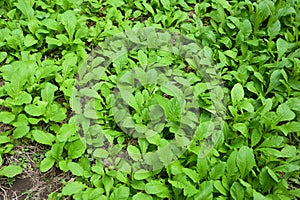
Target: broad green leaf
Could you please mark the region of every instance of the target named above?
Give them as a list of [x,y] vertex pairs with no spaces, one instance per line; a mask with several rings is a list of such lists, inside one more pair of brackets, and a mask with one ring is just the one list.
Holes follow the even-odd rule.
[[60,28],[59,24],[56,20],[52,19],[46,19],[42,21],[43,25],[45,25],[48,29],[55,30],[59,30]]
[[81,166],[80,164],[73,162],[69,162],[68,164],[68,168],[69,168],[73,175],[78,176],[83,176],[84,172],[84,170]]
[[251,170],[256,164],[253,152],[250,148],[246,146],[242,146],[239,150],[237,154],[236,160],[236,164],[238,167],[242,177],[245,177]]
[[26,35],[25,39],[24,40],[24,44],[27,48],[28,47],[32,46],[38,42],[32,35]]
[[298,98],[289,98],[286,103],[290,109],[297,111],[300,111],[300,99]]
[[141,155],[139,149],[136,147],[132,145],[129,145],[127,148],[128,153],[131,158],[135,161],[139,161],[137,160],[141,159]]
[[218,180],[216,181],[214,181],[214,188],[219,191],[222,195],[227,196],[227,191],[222,184],[222,182]]
[[244,192],[245,193],[243,188],[238,182],[234,182],[230,189],[230,194],[233,199],[236,200],[244,199],[244,194],[245,196]]
[[237,156],[238,152],[237,151],[233,151],[230,155],[228,159],[227,158],[226,167],[228,174],[229,177],[233,176],[237,176],[240,174],[236,174],[239,172],[239,168],[238,168],[236,160],[237,160]]
[[246,123],[237,123],[233,125],[233,128],[237,130],[238,131],[243,134],[244,137],[248,138],[248,128]]
[[14,131],[13,134],[14,138],[21,138],[27,134],[27,132],[28,134],[30,129],[29,126],[25,125],[22,126],[18,126]]
[[69,183],[65,186],[64,186],[62,190],[62,194],[68,196],[78,193],[79,193],[88,186],[86,186],[86,185],[81,182],[77,181],[76,181]]
[[166,10],[170,10],[171,5],[170,0],[160,0],[163,6]]
[[85,144],[80,140],[82,139],[79,139],[71,143],[69,147],[68,148],[68,157],[72,159],[81,157],[84,152],[86,151],[86,147]]
[[272,38],[273,38],[279,34],[281,29],[281,24],[279,20],[276,21],[268,27],[268,35]]
[[48,36],[47,35],[46,40],[47,44],[51,45],[62,46],[63,43],[59,40]]
[[133,177],[135,178],[133,179],[140,180],[146,179],[151,176],[151,173],[149,171],[142,169],[139,170],[135,172]]
[[278,127],[278,129],[282,131],[286,137],[289,134],[287,133],[296,132],[300,132],[300,122],[289,122],[285,124]]
[[103,179],[102,179],[106,193],[107,194],[109,194],[112,188],[113,188],[114,180],[111,176],[105,175],[104,175]]
[[278,54],[278,60],[280,60],[285,53],[286,53],[289,48],[289,43],[286,41],[280,38],[276,41],[277,52]]
[[32,116],[40,116],[44,114],[45,114],[46,110],[47,104],[46,102],[38,102],[36,105],[32,104],[26,105],[25,107],[25,111]]
[[41,96],[43,101],[51,103],[54,99],[54,93],[58,88],[54,85],[48,82],[47,82],[44,87],[41,91]]
[[284,121],[289,121],[294,119],[295,118],[295,114],[294,112],[290,110],[289,106],[285,103],[280,105],[279,105],[276,111],[277,119],[276,117],[275,123],[278,123]]
[[251,146],[253,147],[258,144],[262,137],[263,133],[259,128],[257,128],[253,130],[251,134]]
[[43,131],[39,130],[33,130],[32,132],[31,130],[34,139],[39,143],[47,145],[50,145],[50,147],[55,139],[55,136],[49,133],[47,133]]
[[212,200],[213,198],[213,182],[211,181],[205,181],[201,183],[199,187],[198,193],[196,194],[194,198],[197,199],[203,199]]
[[111,5],[115,7],[121,7],[124,3],[124,1],[122,0],[109,0],[105,2],[107,3],[105,4]]
[[4,61],[7,56],[7,52],[0,52],[0,63]]
[[288,193],[289,194],[294,196],[300,198],[300,189],[292,189],[294,190],[289,190]]
[[13,113],[5,111],[1,111],[0,114],[0,122],[4,122],[2,123],[8,124],[12,122],[15,118],[15,115]]
[[57,137],[58,141],[60,142],[64,142],[68,141],[68,139],[76,133],[76,127],[74,125],[70,124],[64,124],[60,129],[58,134]]
[[97,148],[94,152],[93,155],[94,157],[99,158],[107,158],[109,154],[106,150],[101,148]]
[[267,138],[263,141],[263,143],[258,147],[280,147],[284,141],[284,137],[280,136],[271,136]]
[[150,195],[139,192],[140,193],[135,194],[132,198],[132,200],[153,200],[152,196]]
[[221,162],[219,163],[212,168],[210,172],[210,178],[213,179],[218,179],[224,174],[226,166],[226,163],[225,162]]
[[17,175],[22,173],[23,171],[22,167],[15,165],[10,165],[8,166],[3,166],[0,170],[0,176],[5,176],[9,178],[11,178],[17,176]]
[[75,15],[74,11],[69,10],[65,12],[61,15],[61,21],[65,28],[68,33],[69,37],[69,39],[73,39],[73,35],[74,35],[77,22],[77,19]]
[[46,115],[45,115],[47,119],[48,119],[55,122],[62,122],[66,117],[66,108],[62,107],[57,103],[52,103],[51,105],[50,103],[46,110]]
[[188,168],[184,168],[182,169],[184,173],[196,183],[199,182],[200,178],[197,172],[194,170]]
[[24,16],[30,20],[30,19],[34,18],[34,11],[31,5],[30,4],[31,1],[23,0],[18,0],[18,3],[15,3],[16,7],[21,11]]
[[0,144],[2,144],[10,142],[11,140],[8,136],[0,135]]
[[231,97],[233,105],[235,105],[244,98],[244,93],[243,86],[240,84],[238,83],[234,85],[231,91]]
[[43,159],[40,164],[40,168],[41,172],[46,172],[52,168],[55,162],[55,160],[49,157],[47,157]]
[[263,193],[264,192],[267,191],[271,189],[275,182],[271,176],[270,176],[268,172],[267,167],[264,167],[259,174],[259,181],[262,188]]
[[119,187],[114,189],[110,197],[110,199],[127,200],[129,197],[130,192],[129,188],[123,185]]
[[275,89],[281,84],[280,81],[280,80],[282,76],[281,70],[276,70],[273,72],[272,73],[270,77],[270,81],[269,86],[267,92],[267,93],[273,90],[274,89]]
[[17,96],[14,98],[7,98],[6,101],[14,105],[20,105],[27,104],[31,103],[32,99],[32,97],[29,93],[22,91],[20,92],[19,92]]
[[143,68],[145,68],[146,67],[148,62],[147,59],[148,59],[146,53],[145,55],[144,51],[140,50],[138,52],[138,58],[140,63]]
[[159,181],[155,180],[154,180],[150,182],[145,185],[145,190],[147,194],[154,194],[161,198],[166,198],[170,197],[170,194],[167,186],[163,183]]

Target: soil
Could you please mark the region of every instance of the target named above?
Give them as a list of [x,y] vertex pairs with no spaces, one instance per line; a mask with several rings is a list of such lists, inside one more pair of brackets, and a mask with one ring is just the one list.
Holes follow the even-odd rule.
[[25,166],[21,174],[14,178],[8,178],[0,177],[0,200],[41,200],[48,199],[48,195],[53,192],[60,191],[62,187],[62,181],[63,179],[67,181],[71,179],[71,174],[62,172],[56,168],[51,168],[48,172],[44,173],[40,172],[38,167],[38,163],[42,160],[42,157],[47,150],[44,146],[37,144],[32,144],[24,142],[18,145],[13,151],[14,153],[13,155],[7,154],[3,158],[3,165],[15,164]]

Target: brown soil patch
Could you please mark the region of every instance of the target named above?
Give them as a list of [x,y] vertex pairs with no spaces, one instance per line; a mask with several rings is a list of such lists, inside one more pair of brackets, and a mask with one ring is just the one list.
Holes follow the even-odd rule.
[[14,149],[14,155],[3,155],[3,165],[16,164],[24,166],[23,173],[14,178],[10,178],[0,177],[0,200],[41,200],[48,199],[48,195],[53,192],[60,191],[62,187],[62,181],[63,179],[67,181],[71,179],[70,173],[65,173],[55,168],[50,168],[52,169],[45,173],[40,172],[38,167],[38,163],[42,160],[44,154],[47,150],[44,146],[37,144],[27,144],[23,141],[24,142]]

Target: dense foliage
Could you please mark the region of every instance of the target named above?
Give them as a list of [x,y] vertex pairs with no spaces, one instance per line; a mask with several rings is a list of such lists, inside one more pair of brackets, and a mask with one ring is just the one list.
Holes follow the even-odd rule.
[[[0,176],[11,178],[22,174],[23,168],[19,163],[3,164],[2,160],[13,152],[18,142],[40,143],[48,148],[39,165],[40,169],[44,173],[53,168],[72,173],[73,178],[60,189],[49,195],[48,199],[59,199],[69,196],[75,199],[137,199],[252,199],[257,200],[266,199],[279,200],[300,198],[300,138],[300,2],[296,0],[270,0],[248,1],[205,0],[200,3],[195,0],[109,0],[105,1],[89,0],[5,0],[0,2],[0,73],[1,77],[0,100],[0,122],[7,127],[0,134]],[[142,36],[148,37],[148,43],[142,48],[124,52],[122,47],[131,48],[121,40],[110,40],[111,49],[117,53],[121,51],[123,55],[106,63],[111,54],[107,53],[106,57],[95,57],[92,67],[105,63],[108,68],[93,68],[94,77],[83,67],[95,47],[105,44],[105,40],[127,31],[145,28],[152,27],[182,34],[202,47],[212,63],[214,82],[208,85],[196,62],[162,49],[147,48],[158,38],[154,33],[148,32]],[[119,158],[118,169],[107,161],[109,154],[123,153],[134,164],[143,158],[154,167],[150,169],[128,165]],[[175,159],[170,158],[171,151],[158,152],[157,160],[151,158],[151,153],[168,145],[174,139],[187,148]],[[196,132],[193,138],[181,137],[179,121]],[[213,118],[221,108],[223,124],[209,132],[209,123],[219,121]],[[127,96],[126,107],[118,107],[116,87],[125,91],[122,97]],[[214,147],[203,155],[201,146],[208,137]],[[92,129],[100,131],[103,140],[92,139],[94,135],[81,136]],[[143,71],[148,65],[167,66],[167,70],[162,69]],[[129,133],[132,128],[146,134],[143,138]],[[199,117],[192,112],[182,113],[184,109],[199,110]],[[134,34],[127,34],[132,43],[138,43]],[[85,108],[77,104],[76,95],[84,102]],[[131,85],[132,91],[125,87],[135,82],[140,83],[139,87]],[[169,85],[160,83],[171,78],[174,84]],[[128,109],[132,119],[120,111]],[[155,127],[154,131],[147,129],[147,123]],[[190,45],[187,50],[194,51],[194,46]],[[214,105],[214,99],[223,103]],[[188,96],[188,101],[183,100],[181,96]],[[74,96],[74,88],[80,91]],[[214,88],[217,96],[211,95]],[[167,33],[165,42],[170,41]],[[98,80],[98,84],[88,85]]]

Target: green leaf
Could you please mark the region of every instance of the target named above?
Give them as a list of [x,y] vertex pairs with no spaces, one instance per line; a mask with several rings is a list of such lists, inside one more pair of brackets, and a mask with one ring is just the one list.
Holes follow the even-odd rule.
[[201,183],[199,187],[199,192],[195,195],[194,199],[212,200],[213,198],[213,182],[211,181],[205,181]]
[[51,169],[55,162],[55,160],[49,157],[47,157],[43,159],[40,164],[40,168],[41,172],[46,172]]
[[69,168],[73,175],[78,176],[83,176],[84,172],[84,170],[80,165],[80,164],[73,162],[69,162],[68,164],[68,168]]
[[52,45],[61,46],[62,44],[62,42],[60,40],[53,38],[47,36],[46,39],[46,43],[50,45]]
[[78,193],[79,193],[88,186],[86,186],[86,185],[80,182],[76,181],[69,183],[65,186],[64,186],[62,190],[62,194],[68,196]]
[[75,125],[71,124],[64,124],[60,129],[58,133],[57,138],[59,142],[64,142],[68,141],[68,139],[76,133],[76,129]]
[[238,182],[234,182],[230,189],[230,194],[233,199],[236,200],[244,199],[244,197],[245,193],[243,188]]
[[218,193],[219,191],[222,195],[227,196],[227,191],[222,184],[222,182],[218,180],[216,181],[214,181],[214,186],[217,191],[218,189]]
[[281,24],[279,20],[276,21],[271,25],[268,27],[268,35],[272,38],[273,38],[279,34],[281,29]]
[[200,178],[197,172],[191,169],[185,168],[182,169],[185,174],[190,178],[192,179],[194,183],[195,183],[199,182]]
[[73,39],[73,34],[74,36],[77,20],[77,19],[75,15],[74,11],[69,10],[65,12],[61,15],[61,21],[63,25],[64,25],[67,32],[68,32],[69,38],[69,39]]
[[38,42],[32,35],[26,35],[25,39],[24,40],[24,44],[27,48],[28,47],[32,46]]
[[43,115],[46,111],[47,103],[45,102],[38,102],[37,105],[31,104],[25,106],[25,111],[32,116],[39,116]]
[[273,72],[272,73],[270,77],[270,81],[269,86],[267,92],[268,93],[274,89],[275,89],[281,84],[280,82],[281,76],[282,78],[282,74],[281,70],[276,70]]
[[58,22],[56,20],[52,19],[46,19],[42,21],[43,25],[44,25],[49,29],[54,30],[56,31],[61,29]]
[[168,10],[170,10],[171,4],[170,5],[170,0],[160,0],[160,1],[165,9]]
[[236,163],[238,167],[242,177],[245,177],[251,170],[256,164],[253,152],[250,148],[246,146],[242,146],[239,150],[237,154],[236,161]]
[[282,131],[286,137],[289,134],[287,133],[296,132],[300,132],[300,122],[289,122],[283,125],[278,127],[278,129]]
[[26,18],[30,19],[34,18],[34,11],[31,5],[30,4],[31,1],[23,0],[18,0],[18,3],[15,3],[16,6],[22,13]]
[[0,135],[0,144],[2,144],[7,143],[11,141],[10,137],[2,135]]
[[48,82],[47,82],[44,87],[41,91],[41,96],[43,101],[50,103],[53,102],[54,98],[54,92],[57,91],[58,88],[54,85]]
[[235,105],[244,98],[244,93],[243,86],[240,84],[238,83],[234,85],[231,91],[231,97],[233,105]]
[[289,98],[286,103],[290,109],[297,111],[300,111],[300,99],[298,98]]
[[284,137],[278,136],[271,136],[267,138],[263,141],[263,143],[258,147],[277,147],[281,146],[284,141]]
[[142,169],[139,170],[135,172],[133,177],[135,178],[133,179],[140,180],[146,179],[151,176],[151,173],[149,171]]
[[114,189],[110,197],[110,199],[121,200],[127,200],[129,197],[130,192],[129,188],[123,185],[122,185],[119,187]]
[[15,118],[15,115],[13,113],[5,111],[1,111],[3,112],[0,112],[0,122],[7,124],[11,123]]
[[280,105],[279,105],[276,111],[277,118],[276,119],[274,123],[276,123],[276,124],[283,121],[289,121],[294,119],[295,118],[295,114],[294,112],[290,110],[289,106],[285,103]]
[[105,175],[104,175],[103,179],[102,179],[107,196],[108,195],[113,187],[114,181],[114,180],[111,176]]
[[55,140],[55,136],[49,133],[47,133],[43,131],[38,130],[35,130],[31,131],[34,138],[37,142],[42,144],[49,145],[51,146],[54,140]]
[[242,133],[244,137],[248,138],[248,128],[246,123],[237,123],[233,125],[233,128],[237,130]]
[[0,52],[0,63],[4,61],[7,56],[7,52]]
[[29,126],[25,125],[22,126],[18,126],[14,131],[13,134],[14,138],[21,138],[27,134],[27,132],[28,134],[30,129]]
[[86,148],[85,144],[80,140],[82,139],[79,139],[77,140],[73,142],[72,142],[68,148],[68,157],[72,159],[78,158],[85,152]]
[[57,103],[52,103],[51,105],[50,103],[46,110],[46,114],[45,115],[47,119],[55,122],[62,122],[66,117],[66,108],[60,107],[62,106]]
[[95,150],[93,154],[94,157],[99,158],[107,158],[109,154],[105,149],[99,148]]
[[166,198],[170,197],[169,191],[167,186],[163,183],[159,181],[154,180],[152,181],[151,181],[145,185],[145,190],[147,194],[154,194],[161,198]]
[[277,176],[274,172],[273,170],[272,170],[268,167],[266,167],[268,173],[273,180],[278,183],[279,181]]
[[222,162],[220,162],[211,169],[210,174],[211,179],[218,179],[224,174],[226,166],[226,163]]
[[141,159],[141,155],[139,149],[136,147],[131,145],[130,144],[127,148],[128,153],[130,156],[134,161],[139,161],[137,160]]
[[27,104],[31,103],[32,99],[32,97],[29,93],[22,91],[21,92],[20,91],[16,97],[11,99],[12,98],[7,98],[7,101],[12,104],[15,105],[20,105]]
[[276,41],[277,52],[278,54],[278,60],[282,58],[282,56],[286,53],[289,48],[289,43],[284,40],[280,38]]
[[9,178],[11,178],[17,176],[17,175],[22,173],[23,171],[22,167],[15,165],[10,165],[8,166],[3,166],[0,170],[0,176],[5,176]]
[[148,62],[147,59],[148,59],[146,53],[145,55],[144,51],[140,50],[138,52],[138,59],[142,67],[145,68],[146,67]]
[[132,200],[153,200],[152,196],[150,195],[139,192],[140,193],[135,194],[132,198]]

